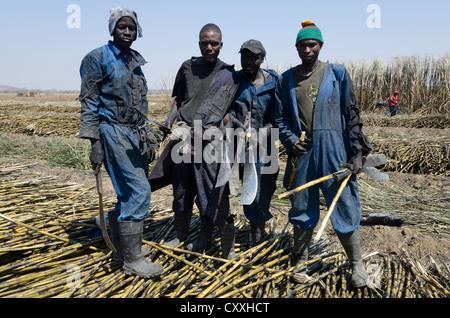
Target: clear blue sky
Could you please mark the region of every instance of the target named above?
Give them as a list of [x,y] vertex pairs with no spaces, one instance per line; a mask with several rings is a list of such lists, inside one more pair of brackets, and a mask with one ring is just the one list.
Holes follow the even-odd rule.
[[[219,58],[240,67],[239,48],[244,41],[253,38],[260,40],[267,50],[267,65],[284,69],[300,62],[293,44],[302,20],[311,19],[322,29],[325,43],[320,58],[325,61],[368,60],[378,57],[389,59],[396,56],[431,55],[440,56],[450,52],[450,0],[349,0],[345,1],[319,0],[314,1],[250,0],[205,1],[201,0],[127,1],[85,0],[41,0],[37,1],[23,0],[10,1],[0,0],[2,40],[0,66],[0,84],[32,89],[63,89],[78,90],[80,85],[79,68],[82,57],[93,49],[106,44],[110,37],[108,33],[109,9],[118,6],[126,7],[137,11],[144,36],[132,45],[149,61],[143,69],[151,88],[162,88],[161,76],[170,81],[184,60],[199,54],[198,43],[198,32],[203,25],[210,22],[215,23],[222,29],[224,45]],[[80,7],[80,28],[68,28],[66,21],[71,14],[65,11],[71,3]],[[367,12],[369,4],[376,4],[380,10],[380,28],[369,28],[366,21],[375,11]]]

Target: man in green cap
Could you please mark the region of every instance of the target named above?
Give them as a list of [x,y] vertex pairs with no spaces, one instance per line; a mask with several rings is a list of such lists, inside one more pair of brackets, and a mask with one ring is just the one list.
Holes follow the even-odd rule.
[[[275,111],[275,122],[279,130],[280,139],[288,153],[288,157],[284,180],[284,186],[288,189],[293,170],[294,176],[291,188],[295,188],[308,182],[341,170],[341,162],[348,163],[351,168],[352,176],[343,191],[331,217],[332,224],[349,259],[352,271],[352,283],[354,287],[366,287],[367,275],[363,267],[360,246],[359,228],[361,212],[356,174],[360,172],[362,167],[362,157],[371,151],[372,147],[362,132],[362,124],[359,107],[356,101],[353,85],[348,73],[344,66],[337,64],[324,63],[318,58],[324,42],[320,29],[312,21],[304,21],[298,34],[295,45],[302,63],[286,71],[280,76],[275,93],[276,102]],[[298,257],[298,265],[308,260],[308,247],[319,218],[319,187],[322,192],[329,207],[337,193],[340,183],[331,179],[296,193],[290,197],[292,206],[288,217],[294,228],[294,252]],[[299,141],[302,131],[306,133],[305,144]],[[302,267],[300,271],[306,273],[306,267]],[[294,170],[294,162],[298,163]]]

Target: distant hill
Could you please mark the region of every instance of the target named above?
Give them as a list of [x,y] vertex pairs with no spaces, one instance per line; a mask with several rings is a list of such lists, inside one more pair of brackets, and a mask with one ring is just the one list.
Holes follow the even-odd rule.
[[8,85],[0,85],[0,93],[9,93],[30,92],[37,92],[41,94],[56,94],[60,93],[69,94],[77,94],[80,92],[77,90],[57,90],[53,89],[53,90],[32,89],[24,88],[20,88]]
[[22,89],[15,87],[7,85],[0,85],[0,93],[16,93],[14,92],[24,91],[24,89]]

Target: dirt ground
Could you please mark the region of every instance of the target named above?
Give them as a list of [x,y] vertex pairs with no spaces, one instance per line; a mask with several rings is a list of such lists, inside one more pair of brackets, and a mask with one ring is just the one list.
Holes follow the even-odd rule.
[[[386,254],[391,253],[395,253],[399,254],[405,251],[409,254],[417,258],[428,256],[432,256],[435,261],[439,264],[446,264],[450,267],[450,235],[445,233],[431,232],[424,232],[407,224],[402,227],[397,227],[377,225],[371,226],[360,226],[362,254],[366,254],[377,252]],[[420,191],[420,187],[431,187],[447,191],[450,191],[450,179],[436,176],[423,176],[390,172],[390,182],[400,185],[414,188]],[[73,169],[58,168],[38,165],[30,168],[30,172],[40,174],[56,176],[62,181],[82,184],[88,187],[94,187],[96,183],[92,172]],[[170,209],[172,205],[172,194],[170,186],[152,193],[152,207],[156,206],[160,209]],[[278,228],[283,228],[287,221],[289,206],[281,206],[275,205],[271,211],[275,219],[279,220]],[[105,196],[115,196],[115,194],[108,176],[104,173],[103,191]],[[330,224],[329,223],[323,235],[332,241],[338,240]],[[233,213],[242,213],[242,207],[239,206],[238,201],[231,199],[232,209]]]

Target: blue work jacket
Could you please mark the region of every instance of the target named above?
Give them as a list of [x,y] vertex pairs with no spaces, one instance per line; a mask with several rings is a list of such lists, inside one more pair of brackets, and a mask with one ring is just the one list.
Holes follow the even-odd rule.
[[[148,109],[147,94],[148,89],[146,80],[141,68],[146,62],[144,58],[136,51],[130,49],[130,54],[123,52],[114,45],[110,40],[108,44],[94,50],[89,53],[83,58],[80,69],[81,81],[80,101],[82,106],[81,115],[80,131],[79,138],[92,138],[99,139],[99,122],[118,123],[133,126],[140,126],[144,124],[144,118],[136,112],[135,108],[139,109],[142,113],[147,114]],[[131,71],[129,64],[133,57],[133,66]]]
[[261,88],[257,92],[255,87],[251,81],[246,77],[243,71],[238,71],[237,74],[239,77],[241,83],[237,92],[235,100],[230,111],[231,118],[234,124],[238,127],[246,122],[249,110],[251,113],[251,127],[257,130],[263,127],[270,128],[273,126],[274,110],[274,92],[279,75],[273,70],[264,70],[271,75]]
[[[357,135],[350,131],[349,126],[352,119],[351,108],[356,109],[359,115],[359,108],[354,97],[353,85],[346,69],[343,65],[326,63],[324,72],[316,100],[313,116],[313,136],[312,141],[308,141],[309,147],[313,147],[317,166],[322,155],[327,157],[327,163],[321,161],[329,166],[325,168],[324,173],[337,171],[333,169],[339,168],[340,161],[347,162],[350,157],[366,148],[367,141],[362,133]],[[279,77],[275,94],[276,103],[275,110],[275,123],[279,130],[280,140],[289,155],[288,160],[292,158],[291,150],[295,141],[299,139],[302,130],[299,116],[292,69],[289,69]],[[287,175],[293,167],[289,163],[293,160],[289,160],[286,169]]]

